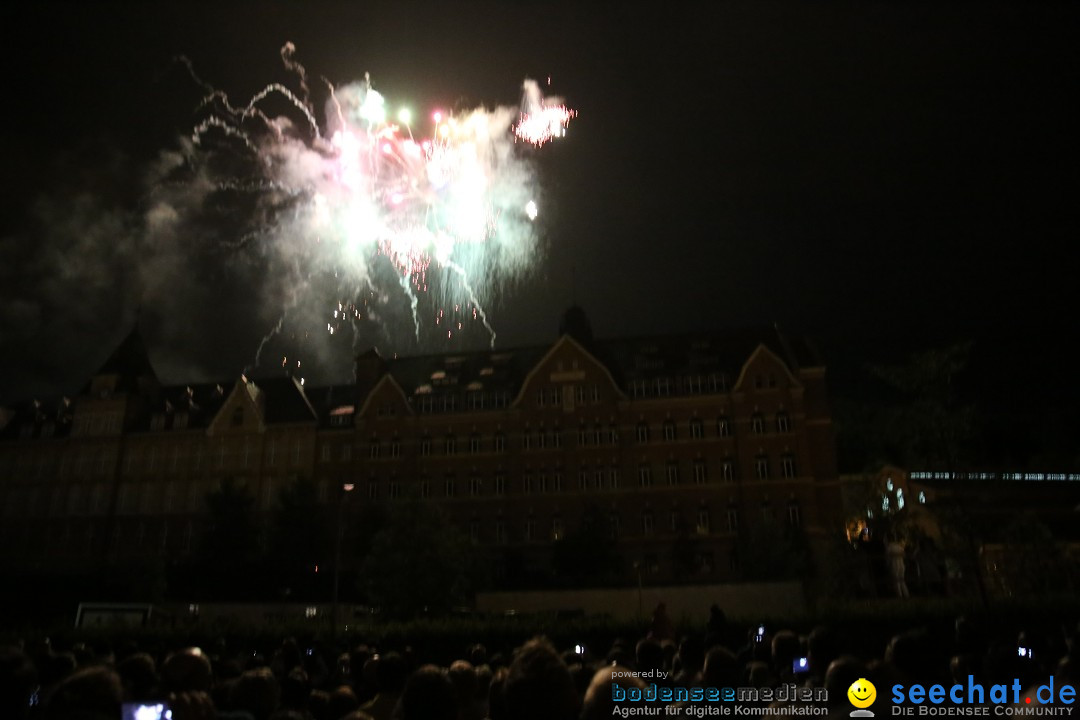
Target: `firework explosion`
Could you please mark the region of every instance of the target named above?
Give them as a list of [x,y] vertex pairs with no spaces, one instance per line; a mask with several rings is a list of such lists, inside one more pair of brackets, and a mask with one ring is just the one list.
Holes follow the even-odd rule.
[[[404,317],[416,347],[430,337],[452,338],[478,322],[493,346],[497,336],[483,305],[503,283],[519,278],[532,267],[541,253],[533,222],[539,213],[532,150],[564,135],[574,111],[542,95],[537,82],[525,80],[519,107],[480,108],[464,113],[434,111],[417,123],[406,108],[394,108],[365,75],[364,81],[336,88],[326,80],[322,122],[311,101],[306,70],[294,59],[295,47],[287,43],[281,54],[287,69],[299,78],[299,93],[277,83],[268,85],[242,106],[235,106],[225,93],[202,81],[184,59],[188,72],[206,93],[199,106],[203,116],[169,171],[184,168],[181,182],[173,176],[160,183],[159,199],[166,221],[176,213],[179,198],[199,191],[194,213],[218,208],[235,226],[219,238],[222,246],[236,251],[256,247],[264,262],[269,303],[276,297],[282,315],[257,348],[256,366],[265,347],[291,323],[291,338],[310,339],[313,332],[352,333],[353,344],[375,340],[365,336],[365,323],[372,323],[392,345],[401,346]],[[298,365],[296,345],[282,355],[282,366]],[[294,327],[321,317],[316,327]]]

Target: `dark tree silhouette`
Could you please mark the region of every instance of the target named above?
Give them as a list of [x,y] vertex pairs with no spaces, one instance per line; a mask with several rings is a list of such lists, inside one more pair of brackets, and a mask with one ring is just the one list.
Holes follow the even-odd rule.
[[600,508],[593,504],[585,506],[580,523],[563,538],[556,541],[552,548],[552,567],[557,583],[579,587],[583,585],[600,586],[608,585],[619,578],[622,570],[620,557],[611,538],[609,520]]
[[313,600],[325,598],[328,592],[327,585],[332,572],[331,561],[333,554],[333,512],[319,500],[316,484],[308,478],[300,478],[291,484],[281,489],[273,516],[272,527],[268,540],[269,565],[276,588],[281,596],[299,600]]
[[467,540],[451,526],[442,512],[436,507],[415,501],[405,501],[393,508],[380,531],[374,537],[361,574],[361,584],[371,605],[378,607],[382,614],[395,618],[409,618],[424,614],[439,614],[468,601],[472,583],[469,573],[471,549]]

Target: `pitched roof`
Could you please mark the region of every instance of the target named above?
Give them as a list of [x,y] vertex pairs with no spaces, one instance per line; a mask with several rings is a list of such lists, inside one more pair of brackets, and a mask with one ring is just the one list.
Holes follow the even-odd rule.
[[156,374],[152,365],[146,345],[137,326],[135,326],[114,350],[93,376],[114,375],[121,377],[117,390],[124,391],[132,391],[137,389],[137,380],[141,378],[150,378],[156,380]]

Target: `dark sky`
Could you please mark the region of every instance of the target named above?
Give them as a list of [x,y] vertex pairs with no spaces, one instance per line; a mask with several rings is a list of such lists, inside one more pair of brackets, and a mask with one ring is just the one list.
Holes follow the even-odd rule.
[[[376,88],[423,106],[516,103],[523,77],[552,78],[552,87],[580,112],[567,137],[536,158],[546,201],[541,226],[546,252],[531,274],[487,301],[502,346],[551,341],[562,310],[574,299],[587,309],[597,335],[612,336],[778,322],[787,330],[816,338],[829,363],[841,367],[855,358],[891,356],[957,338],[978,337],[1009,361],[1049,350],[1060,364],[1077,337],[1073,317],[1076,171],[1077,6],[1073,3],[853,3],[611,4],[594,10],[558,4],[260,3],[43,4],[0,11],[7,36],[0,211],[0,401],[72,389],[106,356],[142,307],[141,323],[164,379],[230,378],[246,365],[281,309],[234,278],[224,264],[146,267],[139,219],[154,197],[147,168],[196,123],[198,92],[172,58],[184,54],[202,78],[241,102],[272,81],[297,85],[278,55],[289,40],[309,73],[343,85],[370,72]],[[146,277],[180,302],[147,306]],[[345,366],[352,348],[342,342],[326,375]]]

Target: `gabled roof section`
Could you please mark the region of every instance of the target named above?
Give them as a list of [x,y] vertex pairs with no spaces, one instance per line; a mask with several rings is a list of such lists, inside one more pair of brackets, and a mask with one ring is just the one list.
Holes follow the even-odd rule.
[[[748,358],[762,345],[768,348],[779,358],[786,358],[788,354],[778,330],[764,326],[732,329],[715,332],[701,332],[596,341],[596,352],[614,372],[621,373],[621,380],[627,383],[664,377],[722,375],[727,378],[729,386],[740,373]],[[782,360],[791,369],[795,362]]]
[[366,415],[372,402],[379,392],[385,386],[389,386],[399,395],[402,402],[409,413],[413,412],[408,396],[392,374],[386,373],[375,384],[363,400],[362,404],[355,413],[357,417],[362,417]]
[[525,388],[544,364],[565,346],[569,345],[587,359],[595,363],[600,368],[611,383],[614,390],[625,400],[625,394],[611,372],[609,367],[569,334],[565,334],[555,342],[545,354],[535,362],[518,387],[518,392],[514,399],[513,404],[515,405],[521,402]]
[[741,368],[737,379],[732,388],[736,390],[741,388],[746,378],[747,371],[756,360],[760,357],[767,357],[779,365],[787,376],[790,382],[793,387],[801,387],[801,383],[793,374],[788,364],[776,353],[764,344],[760,344],[746,360]]
[[243,419],[239,426],[248,426],[246,416],[249,414],[255,417],[259,432],[263,432],[266,425],[264,399],[261,390],[245,377],[241,376],[234,385],[232,390],[225,399],[216,415],[210,423],[208,429],[210,435],[237,427],[237,418]]

